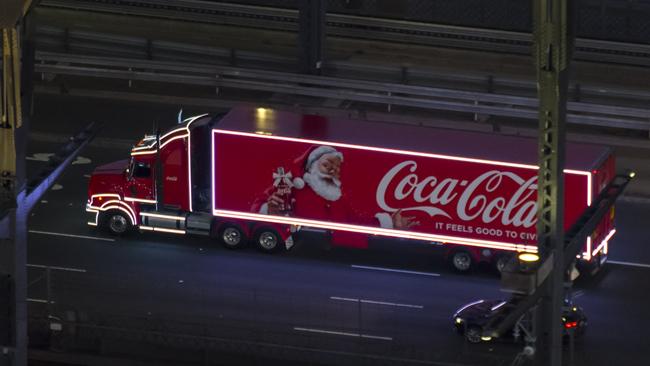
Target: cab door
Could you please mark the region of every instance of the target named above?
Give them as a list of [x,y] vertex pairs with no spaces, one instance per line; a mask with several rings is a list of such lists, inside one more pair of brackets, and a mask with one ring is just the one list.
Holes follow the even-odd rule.
[[155,200],[154,171],[151,162],[143,161],[133,160],[130,167],[129,181],[127,186],[129,191],[124,194],[137,200]]

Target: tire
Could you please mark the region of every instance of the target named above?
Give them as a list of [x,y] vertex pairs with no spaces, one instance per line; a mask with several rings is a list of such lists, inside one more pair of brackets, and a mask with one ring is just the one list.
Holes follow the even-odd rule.
[[472,269],[473,263],[473,259],[470,253],[464,250],[454,250],[449,257],[449,262],[452,268],[456,271],[460,273],[468,273]]
[[503,255],[498,256],[494,262],[494,267],[497,272],[497,273],[502,274],[503,270],[512,257],[511,256],[507,254],[503,254]]
[[284,248],[284,240],[280,236],[274,229],[268,228],[262,228],[257,231],[255,235],[254,240],[255,244],[260,251],[267,253],[272,253],[280,251]]
[[116,211],[107,211],[104,215],[102,222],[102,228],[112,235],[116,236],[120,236],[125,235],[132,230],[132,225],[129,218],[123,212],[115,210]]
[[218,238],[220,242],[225,248],[232,249],[238,249],[244,246],[246,242],[246,237],[245,235],[239,226],[231,224],[227,224],[220,228],[218,234]]
[[481,330],[479,327],[475,326],[469,326],[465,331],[464,336],[466,340],[470,343],[476,344],[481,342]]

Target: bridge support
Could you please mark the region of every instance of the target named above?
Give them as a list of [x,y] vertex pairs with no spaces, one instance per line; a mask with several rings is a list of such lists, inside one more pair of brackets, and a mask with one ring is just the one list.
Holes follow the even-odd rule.
[[305,74],[320,75],[322,71],[324,59],[325,26],[326,10],[326,0],[303,0],[299,2],[299,33],[300,67]]
[[539,105],[539,159],[538,192],[538,246],[542,263],[550,258],[552,269],[547,280],[542,284],[540,301],[535,311],[534,326],[536,333],[536,344],[535,365],[556,366],[562,365],[562,325],[561,320],[564,291],[563,287],[564,283],[564,178],[566,127],[566,113],[568,86],[568,75],[574,36],[571,27],[573,23],[572,0],[533,0],[534,40],[534,52],[537,72]]

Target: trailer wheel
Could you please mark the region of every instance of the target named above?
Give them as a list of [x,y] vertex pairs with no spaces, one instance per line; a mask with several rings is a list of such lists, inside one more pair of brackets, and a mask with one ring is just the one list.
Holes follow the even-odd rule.
[[470,253],[464,250],[454,250],[449,257],[450,265],[451,263],[452,268],[459,272],[464,273],[468,272],[472,267],[473,259]]
[[127,233],[132,229],[132,225],[129,218],[123,213],[119,211],[115,210],[113,211],[107,211],[104,215],[102,222],[102,228],[106,230],[111,234],[117,236],[125,235]]
[[284,242],[278,233],[274,229],[268,228],[263,228],[257,231],[254,239],[255,243],[259,250],[267,253],[271,253],[276,252],[283,248]]
[[225,247],[229,249],[237,249],[242,247],[246,241],[246,238],[241,228],[236,225],[231,224],[227,224],[222,227],[219,231],[218,237],[221,244]]

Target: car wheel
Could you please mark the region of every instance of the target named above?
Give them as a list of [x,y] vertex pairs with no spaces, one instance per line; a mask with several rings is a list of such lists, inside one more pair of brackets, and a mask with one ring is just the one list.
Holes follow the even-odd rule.
[[243,232],[238,226],[229,224],[220,229],[218,237],[223,246],[229,249],[234,249],[241,248],[244,244],[247,241]]
[[468,342],[473,343],[480,343],[481,341],[481,330],[479,327],[475,326],[469,326],[465,331],[465,338]]
[[125,234],[131,230],[132,226],[130,222],[128,217],[123,213],[119,211],[108,211],[103,222],[103,226],[109,233],[113,235],[120,236]]
[[502,273],[504,269],[510,260],[511,256],[506,254],[504,255],[500,255],[496,260],[494,263],[495,269],[496,269],[498,273]]
[[471,255],[467,251],[461,250],[456,250],[451,254],[449,259],[451,264],[452,268],[459,272],[464,273],[468,272],[472,268],[473,260]]
[[283,248],[284,242],[277,232],[275,230],[268,228],[265,228],[258,230],[255,236],[255,242],[258,249],[262,251],[267,253],[271,253],[276,252]]

